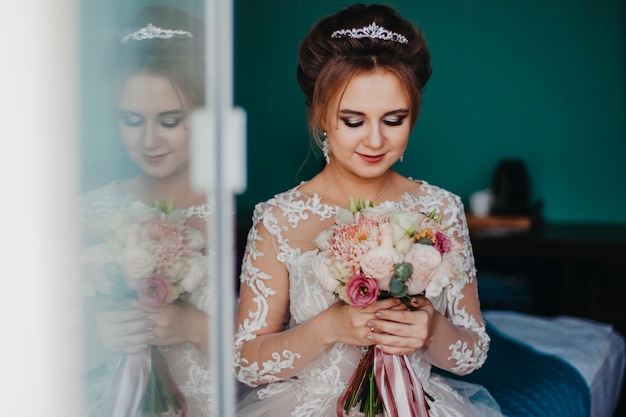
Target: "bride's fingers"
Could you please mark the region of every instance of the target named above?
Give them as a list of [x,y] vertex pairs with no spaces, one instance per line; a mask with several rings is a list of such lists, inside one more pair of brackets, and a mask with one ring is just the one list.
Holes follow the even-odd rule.
[[378,301],[367,307],[361,308],[359,312],[366,313],[374,313],[382,309],[390,309],[402,304],[399,300],[395,298],[391,298],[387,299]]
[[136,352],[152,340],[154,336],[152,332],[154,325],[153,321],[146,317],[145,312],[134,310],[124,310],[122,311],[108,311],[100,313],[97,318],[97,334],[103,346],[111,350],[128,353]]
[[98,322],[101,323],[112,324],[129,322],[144,319],[146,318],[146,313],[142,310],[130,309],[132,310],[117,310],[103,311],[98,314]]
[[123,337],[115,338],[108,339],[105,347],[113,351],[124,353],[136,353],[142,350],[149,344],[150,340],[150,336],[147,332],[142,334],[127,335]]
[[99,327],[99,332],[102,338],[109,338],[122,337],[128,335],[139,334],[149,332],[155,324],[149,319],[142,319],[129,322],[119,323],[102,323]]
[[423,347],[417,344],[408,346],[401,344],[399,339],[397,346],[392,339],[387,342],[391,344],[376,343],[375,348],[379,349],[385,353],[389,354],[398,355],[408,355],[413,353],[417,350]]

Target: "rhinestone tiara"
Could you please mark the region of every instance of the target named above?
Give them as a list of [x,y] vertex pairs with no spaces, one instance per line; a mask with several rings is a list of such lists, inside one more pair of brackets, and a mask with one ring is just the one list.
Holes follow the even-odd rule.
[[351,29],[343,29],[335,31],[331,34],[331,38],[337,38],[348,37],[357,39],[366,38],[378,39],[386,41],[392,41],[407,45],[408,41],[406,37],[398,33],[388,30],[382,26],[378,26],[374,21],[372,24],[359,29],[355,28]]
[[183,30],[172,30],[159,28],[150,23],[144,27],[136,31],[122,37],[120,41],[125,44],[131,41],[137,41],[149,39],[159,39],[182,38],[192,38],[193,36],[190,32]]

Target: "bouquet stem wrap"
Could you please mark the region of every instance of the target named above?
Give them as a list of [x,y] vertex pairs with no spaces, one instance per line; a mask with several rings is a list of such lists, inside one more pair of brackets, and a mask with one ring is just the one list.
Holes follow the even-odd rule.
[[150,345],[140,352],[133,354],[120,355],[114,366],[114,370],[102,400],[102,416],[127,416],[132,417],[144,415],[155,416],[167,411],[171,407],[177,414],[180,410],[180,417],[186,417],[187,411],[186,399],[176,384],[170,372],[166,361],[156,347]]
[[348,417],[350,410],[360,402],[359,410],[369,417],[381,415],[383,411],[387,417],[430,417],[426,400],[427,396],[419,379],[413,370],[407,355],[393,355],[385,353],[378,349],[371,347],[361,360],[344,391],[337,401],[337,417]]
[[139,415],[142,405],[143,396],[149,381],[151,370],[151,356],[150,347],[147,347],[139,353],[120,355],[113,367],[113,371],[102,399],[102,416],[135,416]]
[[386,413],[388,417],[428,417],[429,414],[423,387],[419,379],[414,372],[406,355],[392,355],[384,353],[378,349],[372,348],[375,352],[374,357],[374,368],[376,384],[382,400]]

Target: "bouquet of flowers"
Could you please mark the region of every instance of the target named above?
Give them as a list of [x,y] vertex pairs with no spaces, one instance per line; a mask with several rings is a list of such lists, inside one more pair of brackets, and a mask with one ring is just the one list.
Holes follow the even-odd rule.
[[[462,257],[456,243],[448,238],[442,225],[442,216],[433,211],[427,214],[401,209],[391,202],[376,206],[361,199],[356,203],[351,197],[349,210],[340,210],[332,227],[320,233],[315,240],[320,255],[316,258],[317,275],[320,286],[334,293],[345,303],[359,307],[369,306],[379,299],[394,297],[399,298],[408,309],[416,309],[410,296],[422,294],[429,298],[438,296],[444,288],[462,283],[463,279]],[[369,417],[386,413],[387,417],[409,416],[428,416],[428,400],[435,401],[423,389],[411,366],[407,356],[390,355],[371,347],[359,364],[337,404],[337,414],[341,417],[360,404],[360,411]]]
[[[173,303],[183,294],[198,289],[206,277],[206,259],[203,253],[207,242],[203,233],[187,225],[184,213],[174,207],[173,200],[167,203],[158,200],[150,206],[138,205],[130,207],[126,210],[96,214],[88,220],[85,229],[88,245],[83,249],[82,257],[87,295],[95,296],[110,307],[126,297],[136,298],[145,306],[156,307]],[[116,415],[135,416],[142,412],[150,416],[160,415],[171,407],[177,413],[182,410],[182,416],[186,415],[186,400],[171,377],[167,364],[156,346],[149,346],[138,354],[126,354],[121,356],[106,391],[102,405],[106,410],[104,415]]]

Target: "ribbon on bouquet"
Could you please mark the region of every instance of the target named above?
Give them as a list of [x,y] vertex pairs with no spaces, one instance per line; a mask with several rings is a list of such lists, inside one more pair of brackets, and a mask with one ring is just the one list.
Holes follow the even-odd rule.
[[378,349],[374,349],[374,366],[376,383],[387,417],[429,417],[428,407],[426,402],[426,398],[422,384],[412,368],[409,360],[406,355],[395,355],[387,354]]
[[153,367],[158,374],[159,374],[166,389],[175,399],[180,409],[179,417],[187,417],[187,404],[185,396],[179,388],[170,372],[169,367],[165,359],[154,346],[152,349],[152,355]]
[[[143,409],[152,371],[156,374],[159,381],[159,394],[167,396],[171,395],[178,405],[180,413],[179,417],[186,417],[187,411],[187,405],[185,397],[178,387],[171,374],[166,361],[155,346],[149,346],[137,353],[120,355],[112,365],[112,371],[102,399],[100,415],[110,417],[124,416],[129,417],[137,417],[143,415]],[[166,411],[169,404],[165,404]]]
[[141,351],[133,354],[121,354],[112,365],[112,371],[103,396],[102,401],[101,416],[138,416],[141,410],[143,396],[149,381],[151,369],[151,348],[147,347]]

